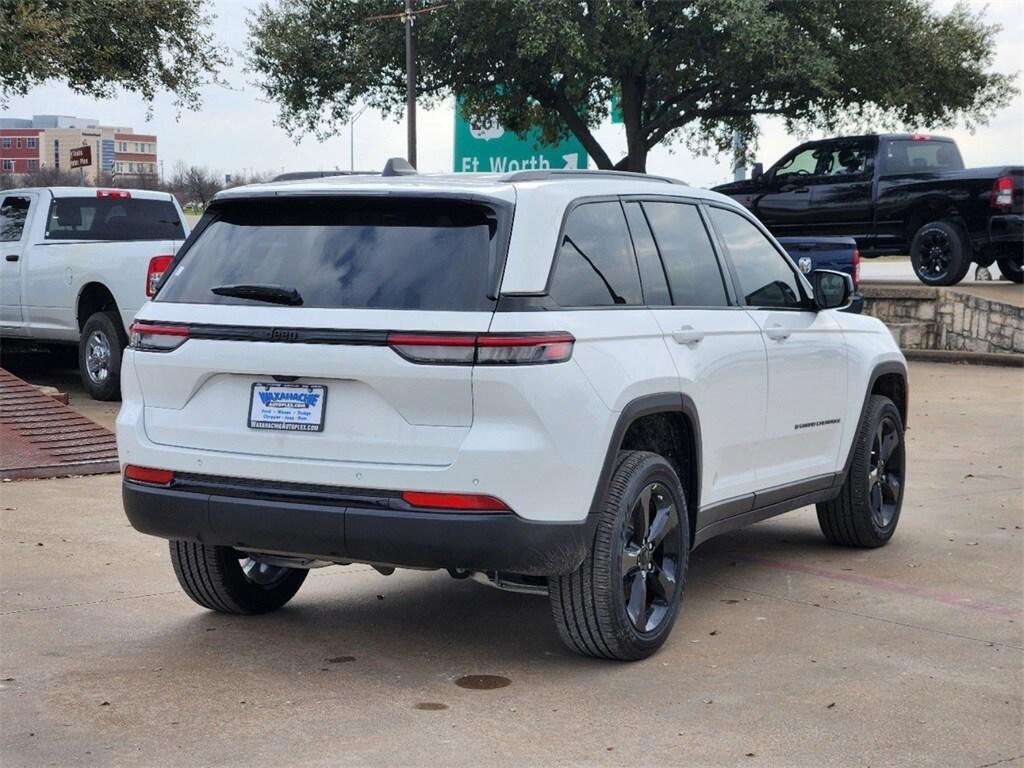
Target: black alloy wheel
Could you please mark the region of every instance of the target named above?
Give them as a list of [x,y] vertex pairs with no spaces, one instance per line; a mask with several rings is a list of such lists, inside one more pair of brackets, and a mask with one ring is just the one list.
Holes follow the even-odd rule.
[[629,514],[629,525],[622,550],[621,570],[626,611],[634,627],[641,633],[654,633],[666,618],[675,593],[680,567],[679,537],[671,535],[679,524],[678,507],[664,486],[655,481],[642,490]]
[[873,439],[868,473],[869,497],[872,519],[879,528],[887,528],[891,523],[897,511],[903,481],[904,467],[902,442],[899,428],[892,416],[884,416],[879,423]]

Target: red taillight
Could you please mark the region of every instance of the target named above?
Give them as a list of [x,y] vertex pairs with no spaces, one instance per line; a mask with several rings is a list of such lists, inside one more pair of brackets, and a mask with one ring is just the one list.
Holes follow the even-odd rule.
[[400,355],[411,362],[433,364],[525,365],[563,362],[570,359],[575,339],[567,332],[551,333],[524,333],[514,334],[498,333],[478,334],[394,333],[388,334],[388,344]]
[[929,141],[931,137],[929,135],[919,134],[915,134],[911,136],[911,141]]
[[408,491],[401,494],[402,499],[411,506],[426,508],[474,511],[510,511],[507,505],[498,499],[487,495],[471,494],[424,492],[416,492]]
[[128,191],[122,190],[98,189],[96,193],[97,198],[126,199],[130,199],[132,194]]
[[854,283],[854,288],[859,287],[861,270],[861,258],[859,250],[855,248],[853,253],[854,273],[853,277]]
[[133,323],[130,327],[130,346],[139,351],[168,352],[178,348],[189,338],[190,331],[188,325],[168,324],[154,324],[140,321]]
[[167,486],[173,482],[175,476],[174,471],[143,467],[132,465],[127,465],[124,470],[124,479],[149,484]]
[[149,263],[146,282],[146,293],[147,297],[151,297],[155,296],[157,287],[164,273],[174,259],[174,255],[160,255],[152,258]]
[[990,203],[992,208],[1011,208],[1013,201],[1014,184],[1012,176],[1002,176],[995,181],[991,192],[991,198]]

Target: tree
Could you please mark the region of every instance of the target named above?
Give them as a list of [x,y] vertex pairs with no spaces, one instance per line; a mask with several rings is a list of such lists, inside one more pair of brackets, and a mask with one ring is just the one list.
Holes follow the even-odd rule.
[[112,96],[119,88],[140,94],[149,102],[160,89],[174,93],[179,106],[197,107],[203,74],[212,76],[228,61],[207,30],[212,18],[203,12],[203,0],[149,0],[128,4],[121,0],[0,0],[0,105],[6,104],[11,95],[24,95],[33,87],[49,80],[62,80],[74,91],[99,98]]
[[[727,150],[737,129],[754,145],[757,115],[780,115],[794,131],[908,126],[936,128],[962,121],[970,125],[985,121],[1015,94],[1011,76],[990,72],[996,29],[961,5],[943,17],[922,0],[675,0],[421,0],[417,7],[419,94],[428,105],[454,93],[462,97],[462,114],[478,126],[496,119],[519,135],[538,125],[547,144],[575,134],[598,167],[645,171],[648,152],[657,144],[684,141],[695,151]],[[322,138],[338,132],[356,104],[364,103],[397,117],[405,97],[403,25],[388,18],[401,9],[399,0],[280,0],[263,3],[249,20],[249,64],[262,90],[280,106],[280,124],[293,134],[312,132]],[[620,98],[627,142],[627,155],[613,159],[593,131],[608,115],[612,97]]]

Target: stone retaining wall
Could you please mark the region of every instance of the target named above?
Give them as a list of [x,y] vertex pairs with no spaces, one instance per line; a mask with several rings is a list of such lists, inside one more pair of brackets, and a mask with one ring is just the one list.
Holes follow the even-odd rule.
[[947,288],[938,288],[922,285],[864,284],[860,287],[865,297],[863,312],[879,318],[888,325],[902,349],[930,349],[994,353],[1024,353],[1024,308]]

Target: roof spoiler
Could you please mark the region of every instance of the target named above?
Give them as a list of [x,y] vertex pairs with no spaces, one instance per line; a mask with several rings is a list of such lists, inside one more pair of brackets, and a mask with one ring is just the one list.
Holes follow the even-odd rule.
[[406,159],[399,157],[394,157],[387,160],[381,175],[382,177],[386,177],[412,175],[416,175],[417,171]]

